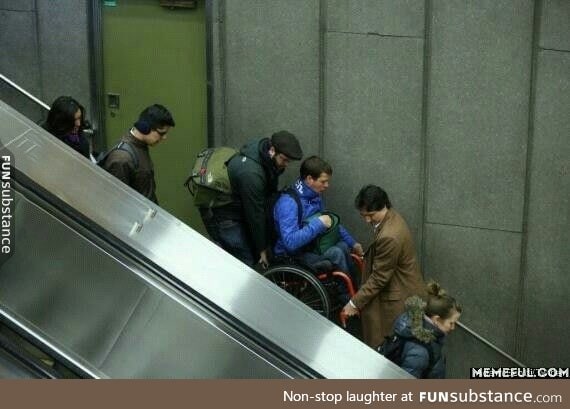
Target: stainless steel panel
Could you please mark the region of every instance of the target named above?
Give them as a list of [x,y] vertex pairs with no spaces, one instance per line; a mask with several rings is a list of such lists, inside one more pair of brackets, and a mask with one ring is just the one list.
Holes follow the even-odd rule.
[[224,377],[239,378],[255,376],[263,378],[280,378],[289,376],[229,334],[229,330],[208,313],[186,302],[159,282],[124,264],[56,218],[16,192],[14,224],[17,250],[0,269],[0,307],[25,320],[29,326],[50,340],[50,344],[67,356],[78,357],[83,364],[106,377],[119,378],[211,378]]
[[[22,213],[41,219],[25,230],[27,219],[17,220],[16,239],[32,246],[23,254],[25,246],[18,244],[18,251],[0,271],[2,283],[21,289],[19,298],[8,294],[11,303],[35,319],[43,321],[54,337],[64,334],[60,341],[80,352],[102,370],[119,377],[166,376],[231,377],[239,366],[252,377],[279,375],[279,370],[251,369],[257,357],[246,348],[234,356],[232,334],[221,329],[187,300],[175,298],[146,275],[114,261],[64,224],[26,202]],[[95,166],[2,102],[0,106],[0,142],[14,154],[16,168],[42,187],[136,250],[223,310],[323,376],[329,378],[407,378],[407,374],[335,325],[322,317],[216,246],[196,232],[101,169]],[[17,259],[33,271],[25,280]],[[36,284],[35,297],[20,295]],[[211,363],[201,355],[216,356],[222,361]],[[193,369],[181,369],[176,357],[182,362]],[[119,355],[125,366],[116,361]]]

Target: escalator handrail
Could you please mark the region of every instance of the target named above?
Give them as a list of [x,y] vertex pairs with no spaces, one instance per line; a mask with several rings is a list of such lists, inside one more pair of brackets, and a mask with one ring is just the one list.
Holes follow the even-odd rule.
[[1,79],[24,95],[37,104],[47,110],[50,110],[50,106],[45,103],[23,88],[2,74],[0,74],[0,79]]
[[33,358],[30,354],[25,352],[24,348],[10,340],[4,334],[0,333],[0,350],[16,361],[35,377],[40,378],[55,379],[59,377],[58,373],[44,363],[38,358]]
[[6,309],[0,306],[0,321],[9,328],[14,331],[47,354],[54,357],[58,360],[62,362],[83,378],[106,379],[106,375],[96,369],[89,366],[83,363],[78,359],[70,356],[44,335],[28,324],[23,322]]
[[490,341],[485,338],[481,335],[476,332],[460,322],[456,324],[479,341],[483,343],[504,357],[518,366],[524,368],[528,367],[506,352],[501,349]]

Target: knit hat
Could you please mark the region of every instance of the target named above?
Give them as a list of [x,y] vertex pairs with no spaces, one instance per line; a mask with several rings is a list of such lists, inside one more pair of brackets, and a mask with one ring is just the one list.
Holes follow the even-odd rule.
[[281,153],[285,155],[289,158],[293,160],[299,160],[303,158],[303,153],[299,142],[297,138],[291,133],[285,130],[274,133],[271,138],[271,145],[275,148],[276,152]]

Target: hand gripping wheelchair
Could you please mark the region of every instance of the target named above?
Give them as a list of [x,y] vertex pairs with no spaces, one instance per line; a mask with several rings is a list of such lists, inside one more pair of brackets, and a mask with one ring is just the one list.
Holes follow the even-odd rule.
[[[347,301],[346,292],[350,298],[355,294],[356,288],[349,275],[341,271],[335,271],[331,263],[325,260],[309,266],[291,257],[276,257],[266,270],[262,272],[262,275],[326,318],[334,319],[337,312],[339,312]],[[361,258],[352,253],[352,258],[356,267],[362,272],[363,262]]]

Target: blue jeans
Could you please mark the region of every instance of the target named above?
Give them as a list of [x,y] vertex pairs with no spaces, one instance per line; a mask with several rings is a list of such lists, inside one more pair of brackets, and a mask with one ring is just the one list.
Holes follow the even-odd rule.
[[[303,253],[300,257],[303,262],[312,265],[320,261],[327,260],[331,262],[335,268],[335,270],[339,270],[347,274],[351,278],[352,282],[356,285],[355,277],[353,276],[351,267],[352,261],[350,255],[350,251],[347,244],[343,241],[339,241],[333,246],[328,249],[321,255],[311,252]],[[339,282],[340,290],[339,298],[343,306],[350,298],[347,287],[341,282]]]
[[254,251],[245,226],[239,221],[227,219],[219,216],[207,209],[199,209],[203,222],[210,237],[216,244],[235,257],[247,265],[252,266],[258,261],[254,256]]
[[337,269],[350,275],[351,275],[351,269],[349,264],[350,252],[347,244],[343,241],[339,241],[327,250],[321,255],[312,252],[302,253],[301,258],[306,264],[312,265],[320,261],[327,260],[331,262]]

